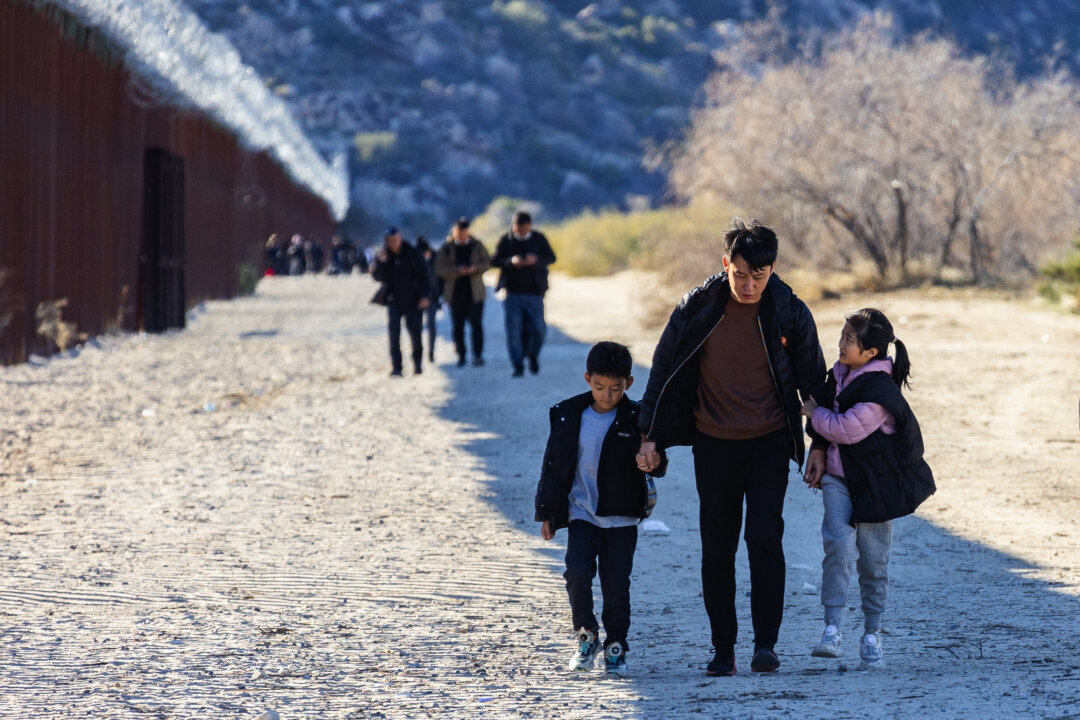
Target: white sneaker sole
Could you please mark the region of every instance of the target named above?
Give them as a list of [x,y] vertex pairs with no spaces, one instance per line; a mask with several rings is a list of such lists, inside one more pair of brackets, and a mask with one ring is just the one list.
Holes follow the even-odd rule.
[[884,660],[880,660],[869,662],[863,659],[858,667],[858,671],[876,671],[885,669],[886,666]]
[[842,651],[837,647],[825,645],[817,645],[812,648],[811,655],[814,657],[829,658],[833,658],[833,659],[841,657]]

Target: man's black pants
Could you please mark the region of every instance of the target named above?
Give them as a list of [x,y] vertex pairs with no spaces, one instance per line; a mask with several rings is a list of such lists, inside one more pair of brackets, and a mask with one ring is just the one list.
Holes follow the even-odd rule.
[[586,628],[596,633],[599,627],[594,611],[593,598],[593,580],[596,575],[599,559],[599,573],[603,602],[602,619],[606,634],[604,647],[617,640],[628,650],[626,639],[630,625],[630,578],[637,539],[637,527],[600,528],[586,521],[571,520],[568,530],[565,579],[571,607],[574,629]]
[[453,338],[458,356],[463,359],[466,355],[465,334],[465,326],[467,322],[470,326],[471,344],[474,358],[482,358],[484,341],[483,322],[484,301],[478,302],[454,303],[450,306],[452,322]]
[[747,546],[751,580],[751,609],[755,648],[775,646],[782,618],[785,589],[785,561],[782,544],[784,525],[782,513],[787,484],[792,440],[787,428],[758,438],[746,440],[721,440],[698,432],[693,447],[696,482],[699,498],[703,597],[710,621],[712,643],[718,652],[728,654],[733,651],[737,637],[735,559],[743,516],[744,497],[746,506],[745,540]]
[[391,356],[393,371],[402,372],[402,355],[400,343],[401,327],[402,318],[404,318],[407,330],[410,335],[414,367],[419,368],[421,364],[423,352],[422,339],[422,311],[417,307],[409,309],[402,309],[393,304],[387,306],[388,311],[390,356]]

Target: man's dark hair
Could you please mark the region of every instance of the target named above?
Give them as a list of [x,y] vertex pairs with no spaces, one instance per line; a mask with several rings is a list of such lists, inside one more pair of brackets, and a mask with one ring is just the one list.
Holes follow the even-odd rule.
[[752,218],[748,225],[741,219],[737,217],[732,220],[732,227],[724,236],[725,255],[732,260],[737,256],[742,257],[753,271],[775,264],[778,247],[778,240],[775,231]]
[[531,216],[528,212],[521,210],[514,212],[513,220],[513,224],[516,225],[532,224]]
[[470,221],[468,217],[460,216],[455,223],[455,227],[459,230],[463,230],[470,227]]
[[602,341],[594,345],[589,351],[586,362],[586,369],[588,373],[611,378],[629,378],[632,374],[633,359],[629,350],[625,345],[610,341]]

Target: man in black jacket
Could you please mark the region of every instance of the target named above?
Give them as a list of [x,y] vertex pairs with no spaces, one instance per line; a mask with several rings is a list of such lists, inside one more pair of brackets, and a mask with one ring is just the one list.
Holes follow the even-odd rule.
[[491,264],[500,269],[496,290],[506,289],[504,304],[506,338],[514,377],[522,377],[526,358],[533,375],[539,372],[538,356],[546,333],[543,298],[548,288],[548,267],[557,260],[546,237],[541,233],[532,229],[531,215],[524,211],[517,211],[514,216],[511,231],[503,235],[498,242]]
[[391,376],[399,378],[402,374],[402,355],[400,345],[401,322],[403,317],[411,340],[414,371],[418,376],[422,371],[422,313],[431,303],[431,286],[426,263],[419,251],[404,241],[396,227],[389,227],[383,232],[384,248],[379,251],[372,266],[372,277],[382,284],[374,300],[388,308],[390,353],[393,367]]
[[[657,447],[692,445],[699,502],[703,593],[715,654],[707,669],[707,675],[735,675],[734,647],[737,634],[734,563],[746,501],[746,539],[751,573],[751,605],[754,633],[753,672],[772,672],[780,666],[774,649],[782,617],[785,576],[782,511],[791,459],[802,465],[804,447],[799,396],[822,398],[826,368],[811,312],[773,272],[778,244],[774,231],[754,221],[747,225],[737,218],[725,238],[724,271],[688,293],[674,310],[658,344],[639,416],[644,466],[659,462]],[[824,471],[826,443],[816,437],[807,462],[807,476],[818,476]]]

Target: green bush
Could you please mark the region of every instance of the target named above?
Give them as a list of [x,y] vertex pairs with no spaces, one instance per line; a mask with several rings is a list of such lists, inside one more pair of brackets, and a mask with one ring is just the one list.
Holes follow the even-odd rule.
[[1072,311],[1080,313],[1080,238],[1074,241],[1074,250],[1060,261],[1047,263],[1040,270],[1041,279],[1038,289],[1040,294],[1052,304],[1059,304],[1067,297],[1072,297]]
[[251,263],[239,263],[236,268],[237,294],[245,296],[254,294],[257,285],[262,276],[262,274],[257,266]]
[[716,227],[726,228],[732,214],[725,208],[693,205],[623,213],[616,210],[589,211],[550,228],[548,234],[558,258],[557,269],[575,276],[603,276],[633,267],[666,270],[670,264],[669,255],[681,256],[681,243],[702,234],[717,234]]

